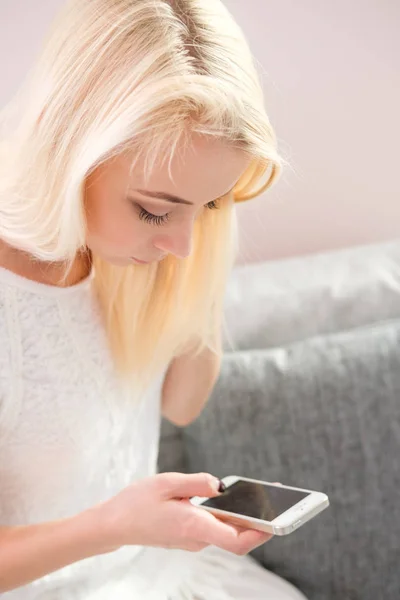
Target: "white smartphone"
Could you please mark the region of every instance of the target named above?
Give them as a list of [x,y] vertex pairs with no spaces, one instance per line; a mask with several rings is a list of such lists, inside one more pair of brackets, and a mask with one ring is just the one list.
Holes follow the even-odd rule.
[[228,476],[222,480],[227,490],[220,496],[213,498],[193,497],[191,503],[212,513],[221,520],[246,528],[250,528],[277,535],[286,535],[294,531],[329,506],[329,500],[326,494],[318,492],[235,476]]

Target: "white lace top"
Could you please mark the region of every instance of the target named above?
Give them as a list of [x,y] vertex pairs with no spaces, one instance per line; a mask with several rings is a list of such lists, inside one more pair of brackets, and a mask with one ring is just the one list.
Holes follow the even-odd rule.
[[[44,522],[73,515],[113,495],[136,479],[155,474],[159,441],[161,376],[139,403],[133,399],[128,389],[116,378],[90,279],[70,288],[57,288],[33,282],[0,268],[0,524],[10,526]],[[153,564],[158,551],[133,547],[108,555],[89,559],[6,595],[11,600],[54,600],[118,598],[153,598],[143,593],[143,586],[156,588],[154,574],[147,578],[145,564]],[[176,555],[169,552],[166,567],[170,562]]]

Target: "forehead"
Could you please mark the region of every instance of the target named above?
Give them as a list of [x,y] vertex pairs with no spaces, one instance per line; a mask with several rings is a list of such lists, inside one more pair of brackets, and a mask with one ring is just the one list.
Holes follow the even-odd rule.
[[179,142],[171,157],[162,156],[157,159],[150,170],[146,167],[146,160],[141,156],[137,161],[132,153],[126,156],[126,164],[129,169],[127,174],[129,187],[135,189],[143,189],[168,193],[179,196],[195,204],[203,204],[207,201],[215,199],[229,192],[249,165],[252,158],[241,149],[224,141],[205,136],[193,135],[185,143]]

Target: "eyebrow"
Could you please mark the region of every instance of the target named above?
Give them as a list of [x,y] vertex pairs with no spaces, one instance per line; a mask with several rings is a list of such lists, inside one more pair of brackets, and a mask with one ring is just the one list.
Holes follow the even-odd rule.
[[136,189],[138,190],[133,190],[143,195],[154,198],[164,200],[176,204],[181,204],[193,206],[193,203],[181,198],[171,194],[165,192],[151,191],[140,189]]

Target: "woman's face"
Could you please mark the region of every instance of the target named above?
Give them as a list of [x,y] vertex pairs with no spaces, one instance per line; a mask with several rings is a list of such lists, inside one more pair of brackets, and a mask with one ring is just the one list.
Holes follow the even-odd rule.
[[196,136],[186,151],[178,147],[171,162],[155,166],[150,177],[145,181],[143,163],[137,162],[135,168],[131,170],[133,155],[124,154],[101,165],[87,179],[85,193],[85,204],[88,230],[87,235],[87,245],[96,255],[113,264],[123,266],[130,264],[145,264],[161,260],[169,254],[185,259],[191,252],[193,225],[201,211],[213,209],[218,206],[217,199],[227,194],[234,186],[249,164],[250,159],[248,155],[217,140]]

